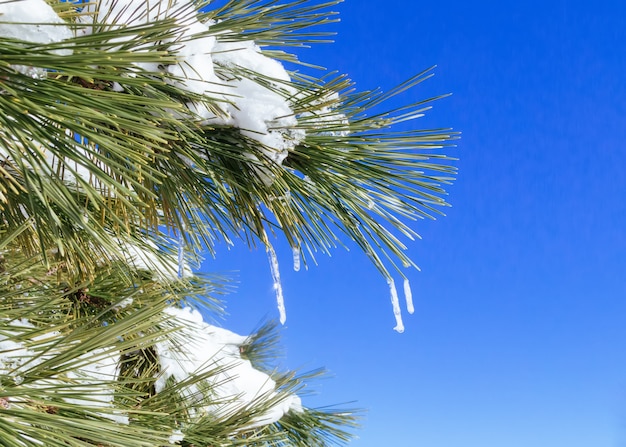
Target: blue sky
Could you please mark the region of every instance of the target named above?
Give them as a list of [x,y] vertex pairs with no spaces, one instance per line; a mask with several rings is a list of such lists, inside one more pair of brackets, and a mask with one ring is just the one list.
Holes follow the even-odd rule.
[[[312,406],[348,402],[368,410],[353,447],[556,447],[612,447],[626,445],[626,324],[626,199],[626,147],[626,3],[615,1],[483,2],[391,0],[348,0],[338,7],[343,21],[332,26],[338,33],[335,44],[317,47],[302,54],[302,58],[349,74],[360,89],[390,88],[421,70],[437,64],[435,77],[398,99],[396,106],[451,91],[452,96],[436,103],[432,113],[412,124],[421,127],[451,127],[464,133],[456,148],[447,152],[460,159],[458,181],[451,187],[447,217],[415,224],[424,239],[411,244],[410,253],[423,270],[411,275],[416,313],[405,318],[406,333],[396,334],[386,282],[358,251],[336,250],[331,258],[320,257],[318,266],[298,273],[291,271],[291,254],[285,244],[277,243],[289,318],[283,332],[286,367],[308,369],[325,366],[335,377],[317,383],[319,395],[304,401]],[[230,250],[218,249],[217,260],[204,263],[208,271],[238,270],[239,289],[227,298],[229,315],[223,325],[241,333],[250,332],[263,317],[277,318],[271,276],[264,251],[250,251],[242,245]]]

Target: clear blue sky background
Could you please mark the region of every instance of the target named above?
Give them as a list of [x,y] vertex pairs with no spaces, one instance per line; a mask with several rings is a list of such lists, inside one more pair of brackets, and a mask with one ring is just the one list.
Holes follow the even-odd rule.
[[[360,89],[390,88],[424,68],[437,64],[436,77],[402,97],[396,105],[452,91],[453,96],[437,103],[431,114],[413,124],[422,127],[452,127],[464,134],[457,147],[448,152],[460,158],[458,180],[450,190],[448,217],[415,225],[425,239],[411,245],[410,253],[423,269],[411,275],[416,305],[415,315],[405,318],[406,332],[401,335],[393,331],[394,322],[385,281],[358,251],[335,250],[332,258],[319,258],[320,266],[298,273],[291,271],[291,253],[284,244],[276,244],[281,261],[288,316],[283,341],[286,348],[285,366],[309,369],[325,365],[335,376],[318,384],[319,395],[306,401],[310,406],[353,401],[368,411],[353,447],[613,447],[626,445],[626,172],[626,2],[616,1],[583,2],[574,0],[506,2],[488,1],[348,0],[339,7],[343,22],[334,25],[337,43],[306,51],[302,58],[350,74]],[[264,317],[278,318],[265,251],[251,252],[242,245],[229,251],[222,246],[215,261],[205,262],[206,271],[239,270],[239,288],[227,300],[229,315],[223,325],[246,334]]]

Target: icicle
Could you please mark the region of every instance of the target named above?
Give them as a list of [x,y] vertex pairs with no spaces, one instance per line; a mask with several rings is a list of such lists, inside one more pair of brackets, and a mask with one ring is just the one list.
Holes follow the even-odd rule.
[[300,248],[298,247],[293,247],[293,267],[295,271],[299,271],[301,266]]
[[277,306],[279,311],[280,319],[281,324],[284,324],[286,320],[286,312],[285,308],[283,292],[280,277],[279,266],[277,256],[275,251],[272,245],[268,243],[267,246],[267,252],[274,284],[273,284],[276,295],[277,302]]
[[408,278],[404,278],[404,292],[406,301],[407,309],[410,315],[414,313],[414,307],[413,303],[411,287]]
[[178,235],[178,277],[179,279],[183,277],[184,271],[184,245],[185,243],[182,231],[183,230],[179,230]]
[[393,329],[399,333],[404,333],[404,328],[398,296],[394,280],[389,277],[388,281],[393,309],[394,314],[396,321],[396,325]]

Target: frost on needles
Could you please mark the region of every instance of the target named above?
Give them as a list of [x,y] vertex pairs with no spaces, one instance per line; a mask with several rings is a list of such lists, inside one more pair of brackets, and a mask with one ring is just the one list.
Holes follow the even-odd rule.
[[282,323],[286,318],[279,268],[279,256],[269,235],[283,235],[291,247],[294,270],[309,266],[316,253],[327,253],[342,241],[353,241],[372,261],[387,280],[398,332],[404,328],[394,277],[402,277],[407,309],[413,313],[411,290],[404,268],[417,266],[406,256],[403,240],[417,237],[412,221],[436,214],[455,169],[439,151],[454,135],[444,130],[394,130],[395,125],[422,116],[430,100],[387,111],[380,104],[431,76],[427,70],[387,93],[355,91],[347,77],[333,73],[316,76],[288,50],[327,39],[310,27],[334,21],[330,7],[338,2],[234,0],[213,8],[210,1],[174,0],[103,0],[99,2],[40,0],[0,1],[0,393],[0,438],[16,446],[179,446],[256,445],[323,446],[345,441],[355,418],[348,411],[307,409],[299,396],[306,378],[292,373],[279,374],[272,365],[274,332],[266,327],[243,337],[204,321],[202,315],[220,314],[219,295],[229,286],[226,278],[196,272],[203,249],[216,256],[219,244],[245,243],[266,249]]

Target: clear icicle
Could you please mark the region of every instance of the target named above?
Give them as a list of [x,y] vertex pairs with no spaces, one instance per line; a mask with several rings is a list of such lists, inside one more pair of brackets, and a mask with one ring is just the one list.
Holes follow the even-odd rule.
[[276,253],[272,245],[268,243],[267,248],[267,252],[274,284],[273,285],[276,294],[277,306],[279,311],[280,319],[281,324],[284,324],[286,320],[286,312],[283,293],[282,286],[280,278],[280,274],[278,261]]
[[293,247],[293,267],[295,271],[299,271],[301,266],[301,261],[300,248],[298,247]]
[[184,245],[185,243],[182,231],[180,230],[179,229],[178,236],[178,278],[183,278],[184,272]]
[[404,280],[404,293],[406,301],[407,309],[410,315],[414,313],[414,308],[412,294],[410,283],[407,277]]
[[404,333],[404,327],[402,319],[401,311],[397,292],[395,282],[393,279],[389,278],[388,281],[390,291],[390,295],[392,303],[394,315],[396,320],[396,325],[393,329],[399,333]]

